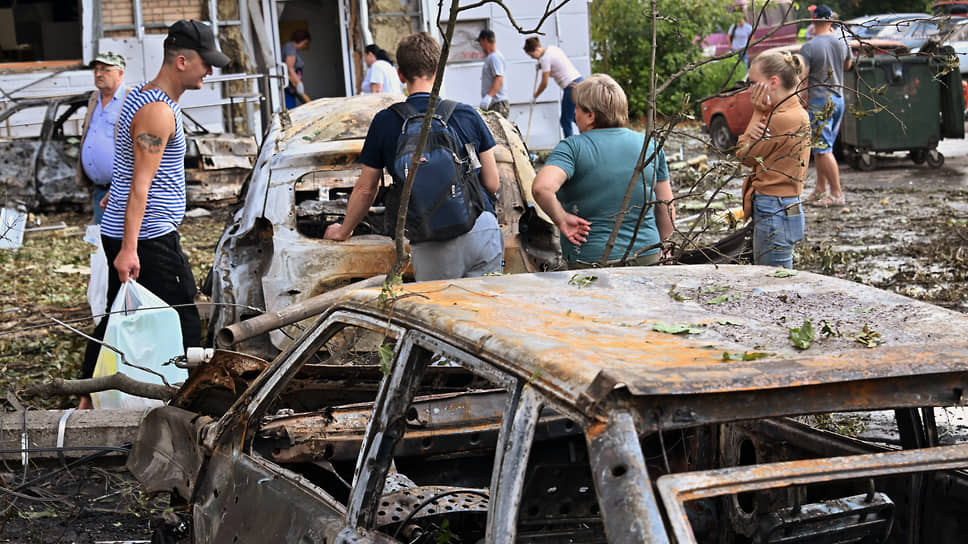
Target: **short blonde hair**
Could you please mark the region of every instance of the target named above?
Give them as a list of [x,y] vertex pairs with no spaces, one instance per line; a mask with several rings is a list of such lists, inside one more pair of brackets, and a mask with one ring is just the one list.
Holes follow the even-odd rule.
[[594,113],[595,117],[594,128],[608,128],[625,127],[628,123],[628,102],[626,94],[618,83],[607,74],[593,74],[586,79],[577,84],[572,91],[572,98],[577,106],[588,112]]

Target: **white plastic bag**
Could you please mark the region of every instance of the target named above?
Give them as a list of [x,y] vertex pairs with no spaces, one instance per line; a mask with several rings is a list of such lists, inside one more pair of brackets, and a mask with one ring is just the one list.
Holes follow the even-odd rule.
[[[103,342],[123,352],[127,361],[138,366],[148,368],[163,375],[171,386],[187,379],[187,371],[172,365],[162,365],[174,357],[184,355],[182,335],[178,313],[161,299],[133,280],[129,280],[122,285],[112,306]],[[164,384],[159,376],[124,364],[118,353],[102,345],[95,368],[93,377],[107,376],[120,372],[135,380],[152,383]],[[141,409],[163,405],[161,401],[134,396],[115,390],[93,393],[91,397],[95,408],[114,409],[118,408]],[[152,308],[143,310],[138,308]]]
[[99,229],[99,225],[88,225],[84,240],[97,247],[96,252],[90,255],[90,267],[91,273],[87,293],[89,303],[95,325],[100,324],[101,316],[106,309],[107,299],[108,277],[108,265],[106,255],[101,244]]

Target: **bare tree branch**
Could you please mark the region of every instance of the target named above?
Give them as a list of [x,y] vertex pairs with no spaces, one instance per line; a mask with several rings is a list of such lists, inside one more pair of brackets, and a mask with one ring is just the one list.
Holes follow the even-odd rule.
[[23,392],[38,396],[49,397],[56,395],[86,395],[92,393],[113,390],[118,390],[127,394],[141,397],[166,401],[170,399],[175,389],[167,387],[163,385],[137,381],[122,373],[117,373],[112,375],[94,378],[70,380],[55,378],[49,382],[30,385]]

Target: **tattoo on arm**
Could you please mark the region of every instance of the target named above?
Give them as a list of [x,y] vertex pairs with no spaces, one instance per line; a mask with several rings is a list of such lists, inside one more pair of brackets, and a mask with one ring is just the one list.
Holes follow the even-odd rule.
[[138,134],[135,140],[138,146],[146,152],[154,154],[162,151],[161,145],[162,143],[162,138],[158,136],[146,132],[144,133]]

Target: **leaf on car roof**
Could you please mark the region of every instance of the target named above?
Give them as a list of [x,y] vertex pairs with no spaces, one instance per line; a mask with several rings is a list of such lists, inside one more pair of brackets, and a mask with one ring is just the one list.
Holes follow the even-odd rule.
[[704,332],[704,328],[698,326],[687,324],[672,324],[661,322],[657,322],[652,325],[652,330],[670,334],[698,334]]
[[789,328],[789,337],[793,342],[794,347],[803,350],[808,349],[814,340],[815,334],[811,321],[806,318],[800,328]]

